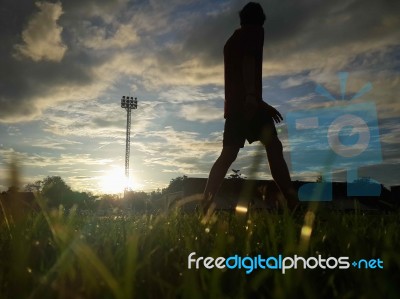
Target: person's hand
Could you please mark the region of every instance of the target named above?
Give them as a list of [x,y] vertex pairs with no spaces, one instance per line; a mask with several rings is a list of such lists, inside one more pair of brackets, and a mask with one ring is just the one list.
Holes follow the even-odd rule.
[[259,107],[259,104],[255,96],[251,95],[247,95],[246,98],[244,105],[244,111],[245,119],[249,120],[250,119],[254,116],[256,112]]
[[268,115],[277,123],[280,123],[283,119],[282,115],[281,114],[278,110],[271,106],[267,104],[266,103],[265,108],[266,110]]

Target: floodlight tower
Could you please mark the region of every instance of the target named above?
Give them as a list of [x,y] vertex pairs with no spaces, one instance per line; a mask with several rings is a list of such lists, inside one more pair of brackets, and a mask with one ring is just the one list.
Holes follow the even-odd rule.
[[[124,108],[127,112],[126,136],[126,142],[125,163],[125,175],[127,183],[129,182],[129,168],[130,148],[130,140],[131,118],[131,110],[133,109],[137,109],[137,100],[136,96],[135,98],[128,96],[123,96],[121,100],[121,108]],[[127,185],[124,190],[126,195],[126,191],[129,191],[129,187]]]

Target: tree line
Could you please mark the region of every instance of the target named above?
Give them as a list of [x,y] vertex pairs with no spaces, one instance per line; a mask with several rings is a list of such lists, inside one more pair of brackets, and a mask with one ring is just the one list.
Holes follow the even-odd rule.
[[128,192],[125,197],[115,194],[107,194],[95,195],[90,192],[75,191],[59,176],[48,176],[43,179],[27,184],[21,189],[14,186],[9,187],[7,191],[1,193],[3,196],[12,195],[13,192],[31,192],[42,197],[45,201],[47,208],[58,208],[61,206],[67,210],[75,206],[80,210],[125,210],[129,209],[139,211],[145,210],[150,212],[164,209],[163,195],[182,190],[184,182],[188,176],[181,176],[170,180],[169,185],[165,188],[156,190],[151,192],[135,191]]

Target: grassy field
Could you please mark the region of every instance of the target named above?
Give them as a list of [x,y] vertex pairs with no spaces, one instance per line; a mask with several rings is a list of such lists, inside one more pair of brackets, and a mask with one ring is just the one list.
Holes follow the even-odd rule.
[[[185,214],[173,212],[167,215],[148,215],[99,217],[94,214],[83,216],[73,210],[67,214],[61,210],[47,211],[43,208],[39,213],[2,221],[0,236],[0,298],[334,298],[400,298],[400,234],[399,213],[380,215],[365,215],[357,211],[347,214],[322,210],[315,207],[308,211],[300,212],[293,216],[283,213],[252,212],[238,215],[225,212],[218,214],[212,223],[203,225],[195,214]],[[256,270],[249,274],[243,269],[188,269],[188,254],[196,251],[196,256],[227,257],[233,255],[291,256],[295,254],[307,257],[321,255],[325,257],[349,256],[350,260],[364,258],[379,258],[384,261],[384,269],[354,269],[289,269],[284,275],[278,270]]]

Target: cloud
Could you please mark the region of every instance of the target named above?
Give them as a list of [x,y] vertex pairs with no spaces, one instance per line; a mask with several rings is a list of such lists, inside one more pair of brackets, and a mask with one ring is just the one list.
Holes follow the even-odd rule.
[[[218,129],[216,121],[222,120],[223,82],[223,45],[239,24],[238,12],[245,2],[241,1],[157,0],[143,1],[109,0],[69,0],[60,2],[29,2],[17,6],[14,1],[6,1],[0,10],[2,67],[0,71],[0,122],[14,125],[4,125],[4,144],[19,143],[15,147],[26,146],[28,166],[36,170],[49,164],[45,171],[65,171],[77,176],[88,174],[60,152],[70,151],[72,159],[79,164],[106,156],[116,158],[113,162],[123,164],[126,113],[119,106],[120,96],[133,91],[139,98],[139,110],[134,112],[132,120],[132,149],[143,172],[152,172],[146,179],[150,181],[160,180],[162,172],[172,175],[193,174],[205,176],[221,149],[222,132],[205,132]],[[370,81],[374,88],[360,100],[374,101],[377,105],[379,119],[383,124],[382,141],[394,162],[398,136],[397,126],[400,109],[397,97],[399,93],[398,60],[400,22],[396,14],[400,5],[398,1],[354,0],[350,1],[286,0],[260,0],[266,12],[264,59],[264,91],[267,99],[283,113],[289,110],[329,107],[338,104],[326,101],[314,91],[316,84],[321,84],[336,96],[340,96],[340,85],[336,73],[340,71],[350,71],[347,89],[349,97]],[[236,163],[240,169],[249,169],[252,146],[246,147]],[[61,169],[66,162],[73,169]],[[34,123],[18,124],[32,120],[39,120]],[[60,139],[71,138],[76,144]],[[32,124],[32,130],[25,129]]]
[[[120,73],[117,69],[109,69],[102,67],[119,54],[108,51],[95,51],[91,48],[83,47],[79,39],[85,37],[79,28],[81,24],[89,21],[95,24],[97,20],[93,15],[96,10],[102,13],[108,10],[109,14],[115,11],[115,1],[72,1],[64,2],[62,8],[60,2],[55,4],[39,2],[40,12],[33,12],[36,6],[24,4],[21,9],[9,1],[1,9],[7,13],[3,14],[2,23],[7,24],[1,35],[2,46],[0,48],[3,66],[0,72],[0,123],[14,123],[25,122],[37,119],[50,107],[55,107],[63,102],[82,101],[97,98],[107,90],[117,80]],[[107,36],[115,47],[125,47],[124,37],[130,34],[130,27],[115,21],[115,36]],[[58,56],[53,53],[61,53],[61,48],[69,48],[66,52]],[[126,40],[127,45],[131,45],[135,37],[131,37]],[[26,32],[22,40],[15,40],[22,32]],[[55,33],[61,38],[60,43],[56,43]],[[46,21],[50,20],[54,23],[51,27]],[[14,58],[17,52],[21,59]],[[31,59],[22,59],[29,54]],[[34,58],[37,62],[29,61]],[[15,43],[19,51],[15,50]],[[97,10],[93,7],[102,7]],[[58,63],[54,63],[57,57]]]
[[191,121],[205,123],[213,121],[218,121],[223,119],[223,109],[210,105],[209,103],[205,104],[194,103],[192,104],[182,106],[180,111],[179,116],[186,120]]
[[27,26],[22,33],[23,44],[19,44],[15,45],[15,51],[16,49],[15,57],[19,58],[26,57],[36,61],[45,60],[58,62],[62,60],[67,49],[66,45],[62,42],[61,35],[63,29],[57,23],[58,20],[63,12],[61,3],[35,2],[40,11],[33,15]]
[[[139,2],[86,0],[82,1],[66,1],[63,5],[40,2],[40,11],[33,14],[26,22],[26,27],[14,27],[28,36],[33,36],[32,24],[43,23],[46,15],[53,24],[48,31],[61,38],[45,50],[31,51],[38,60],[36,65],[10,58],[5,46],[0,49],[4,62],[4,70],[0,71],[1,106],[0,122],[21,122],[39,118],[46,109],[65,101],[79,101],[100,96],[124,78],[138,89],[158,93],[171,87],[196,87],[207,85],[223,86],[223,62],[222,51],[225,41],[239,25],[238,12],[243,4],[240,0],[227,3],[204,2],[194,11],[193,6],[201,2],[175,1],[164,5],[161,1]],[[370,54],[368,60],[370,65],[374,64],[375,57],[399,40],[399,22],[395,14],[399,7],[397,1],[351,1],[331,2],[310,0],[301,2],[292,0],[282,1],[269,0],[261,2],[267,14],[265,46],[264,76],[269,77],[279,75],[290,75],[311,69],[315,77],[345,69],[361,54]],[[45,63],[49,56],[45,56],[46,51],[64,46],[69,48],[57,65]],[[17,45],[28,51],[37,39]],[[289,78],[282,87],[290,87],[305,81],[294,81]],[[16,44],[12,38],[4,38],[4,42]],[[11,13],[4,16],[9,24]],[[12,29],[6,28],[9,36]]]
[[83,46],[91,49],[98,50],[110,49],[114,48],[119,49],[123,49],[137,44],[140,40],[139,36],[135,30],[132,25],[126,24],[118,24],[118,26],[114,33],[107,32],[107,28],[105,27],[93,26],[87,22],[85,23],[88,28],[85,28],[85,32],[83,36],[81,36],[81,42]]
[[159,131],[152,131],[147,134],[148,138],[145,143],[133,146],[139,151],[145,154],[143,161],[146,167],[158,166],[162,166],[163,172],[171,172],[183,174],[207,174],[210,166],[210,161],[216,158],[221,148],[221,133],[217,134],[211,134],[206,138],[199,138],[199,133],[187,131],[178,131],[169,126],[164,129]]
[[[398,19],[395,12],[400,10],[400,4],[396,1],[379,2],[372,0],[341,1],[337,2],[311,0],[305,1],[288,0],[284,1],[266,0],[260,1],[267,15],[267,20],[265,24],[264,69],[264,75],[268,76],[280,74],[288,74],[301,71],[315,69],[338,70],[345,67],[356,55],[382,49],[391,45],[397,44],[400,36]],[[186,40],[182,49],[186,56],[200,57],[204,65],[220,64],[222,60],[222,49],[225,42],[235,29],[239,27],[237,13],[242,3],[235,0],[228,9],[221,9],[217,14],[205,15],[200,13],[192,17],[190,30],[185,31]]]
[[296,77],[294,76],[290,76],[292,77],[289,77],[280,84],[282,89],[298,86],[303,84],[310,80],[306,76]]
[[60,139],[56,139],[48,137],[42,138],[33,138],[29,137],[25,139],[25,143],[28,143],[30,146],[40,148],[54,150],[65,150],[67,145],[77,145],[82,143],[80,142]]
[[45,167],[50,165],[54,167],[55,166],[74,166],[79,165],[83,166],[92,165],[104,165],[109,163],[113,161],[112,159],[97,159],[92,157],[91,154],[83,153],[85,154],[57,154],[53,155],[47,154],[30,154],[26,152],[18,151],[11,148],[0,148],[1,159],[5,164],[11,163],[14,157],[20,164],[20,166],[24,166]]
[[[97,138],[104,138],[122,141],[125,137],[126,123],[126,114],[125,110],[121,108],[118,101],[109,104],[96,101],[89,101],[87,102],[67,103],[54,108],[50,109],[43,115],[42,120],[46,125],[45,131],[60,136],[73,136]],[[164,109],[160,102],[154,101],[139,100],[138,106],[140,110],[133,110],[132,115],[132,134],[145,134],[153,124],[153,120],[164,117]]]
[[283,32],[283,36],[278,36],[282,33],[279,27],[279,18],[270,25],[266,23],[266,37],[265,52],[267,59],[265,70],[267,74],[296,72],[306,69],[323,69],[327,71],[336,71],[348,68],[350,62],[359,54],[383,50],[392,45],[398,44],[399,36],[398,21],[394,21],[394,11],[399,9],[399,4],[394,1],[381,2],[371,1],[359,1],[323,2],[309,1],[305,4],[297,1],[289,1],[287,13],[298,13],[304,16],[303,11],[308,9],[307,16],[296,24],[289,17],[281,16],[280,23],[286,20],[292,27],[292,31],[296,34]]

